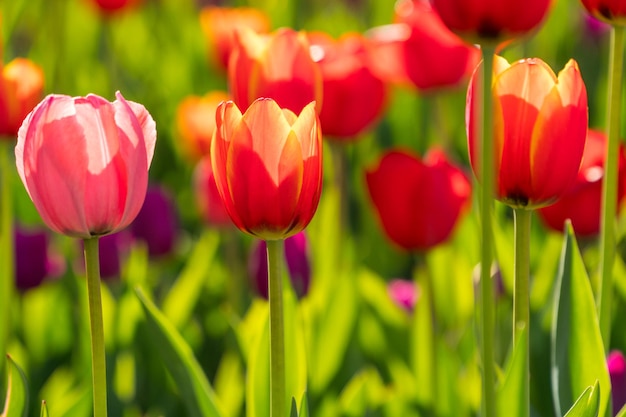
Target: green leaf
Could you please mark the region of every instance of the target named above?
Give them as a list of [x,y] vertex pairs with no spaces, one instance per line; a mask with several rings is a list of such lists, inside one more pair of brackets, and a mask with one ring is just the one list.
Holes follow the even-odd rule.
[[42,401],[40,417],[49,417],[47,406],[45,400]]
[[298,417],[298,412],[295,398],[292,397],[291,404],[291,406],[290,417]]
[[570,223],[567,224],[555,289],[554,312],[551,335],[551,358],[552,392],[556,415],[563,415],[576,400],[575,393],[582,392],[598,380],[600,389],[599,416],[605,416],[609,403],[610,383],[594,300],[590,283]]
[[[515,348],[509,358],[504,378],[498,390],[498,415],[513,417],[520,417],[527,415],[524,411],[525,406],[524,402],[526,397],[523,395],[525,371],[527,364],[523,349]],[[527,328],[520,333],[516,346],[525,346],[528,335]]]
[[28,413],[28,393],[26,376],[21,369],[12,359],[8,354],[7,356],[8,364],[7,373],[8,371],[7,392],[4,409],[0,417],[27,417]]
[[600,390],[599,383],[597,380],[596,383],[592,386],[587,387],[580,396],[564,417],[594,417],[598,415],[598,411],[600,399]]
[[144,293],[142,289],[137,288],[136,293],[142,304],[152,336],[152,341],[155,347],[159,352],[166,366],[173,378],[184,403],[188,410],[190,415],[208,417],[219,417],[223,415],[217,403],[216,397],[201,367],[194,356],[192,350],[175,328]]
[[183,324],[187,322],[194,308],[201,293],[201,289],[204,284],[219,242],[219,235],[215,231],[207,230],[201,237],[194,248],[185,267],[166,297],[163,304],[163,311],[166,317],[178,328]]
[[616,415],[616,417],[626,417],[626,404]]
[[301,401],[299,417],[309,417],[308,400],[306,391],[305,391],[302,397]]
[[268,303],[264,304],[265,309],[258,311],[259,317],[263,317],[261,330],[255,334],[254,338],[250,343],[248,362],[248,374],[246,380],[246,417],[262,417],[267,416],[270,405],[270,390],[269,383],[270,379],[269,350],[269,314]]

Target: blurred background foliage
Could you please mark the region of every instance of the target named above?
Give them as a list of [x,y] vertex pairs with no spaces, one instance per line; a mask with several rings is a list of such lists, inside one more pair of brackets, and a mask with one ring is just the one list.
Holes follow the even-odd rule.
[[[201,8],[213,3],[190,0],[144,0],[122,13],[102,15],[89,0],[0,0],[3,62],[18,56],[28,57],[44,69],[46,93],[78,95],[93,93],[112,99],[116,90],[145,106],[157,122],[158,142],[149,177],[172,193],[180,226],[174,253],[158,259],[149,258],[145,244],[135,243],[125,252],[119,279],[107,281],[103,294],[111,416],[190,416],[181,388],[166,368],[133,289],[141,285],[191,348],[214,389],[224,416],[265,416],[254,410],[263,404],[263,365],[253,352],[263,352],[267,305],[250,290],[246,262],[252,239],[235,230],[219,230],[204,222],[198,212],[192,182],[194,164],[184,157],[176,124],[176,107],[187,96],[227,89],[225,73],[214,65],[198,19]],[[295,351],[305,352],[291,371],[296,385],[305,381],[312,416],[432,416],[475,416],[480,404],[480,372],[475,335],[473,277],[479,249],[476,215],[467,216],[449,242],[423,255],[407,254],[386,240],[370,203],[363,172],[377,161],[383,150],[400,145],[422,154],[433,145],[442,146],[457,163],[468,168],[464,117],[466,81],[458,87],[424,94],[409,88],[393,87],[386,112],[376,127],[349,144],[325,143],[325,186],[317,214],[308,230],[313,274],[309,294],[289,308],[297,330]],[[80,248],[70,239],[52,235],[54,252],[65,262],[64,273],[36,288],[20,293],[13,306],[15,329],[9,352],[28,374],[33,416],[43,398],[47,400],[51,417],[87,417],[91,411],[89,338]],[[603,127],[605,114],[607,35],[587,32],[582,6],[575,0],[556,0],[546,22],[531,39],[509,47],[504,54],[509,60],[537,56],[558,70],[571,58],[577,59],[589,93],[590,127]],[[257,7],[269,15],[273,26],[325,31],[335,37],[350,31],[362,32],[393,21],[393,2],[386,0],[254,0],[225,2],[219,5]],[[549,363],[552,293],[562,238],[534,221],[532,230],[533,280],[531,303],[535,333],[531,335],[533,390],[533,406],[540,415],[552,415]],[[503,284],[497,303],[498,364],[503,367],[509,350],[513,255],[511,211],[497,204],[496,240]],[[422,285],[413,315],[394,303],[386,290],[391,278],[415,279]],[[15,177],[16,214],[20,225],[38,227],[42,221]],[[347,177],[346,196],[332,183],[338,167],[331,159],[331,146],[339,146]],[[626,273],[619,260],[617,314],[626,314]],[[595,241],[580,242],[589,271],[596,264]],[[616,322],[612,347],[626,350],[626,334]],[[339,205],[341,200],[348,208],[347,224],[342,225]],[[437,321],[429,321],[431,308]]]

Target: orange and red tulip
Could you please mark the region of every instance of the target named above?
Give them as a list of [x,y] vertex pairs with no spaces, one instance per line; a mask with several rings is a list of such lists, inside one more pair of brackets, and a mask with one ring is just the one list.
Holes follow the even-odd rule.
[[230,101],[220,104],[217,114],[217,129],[212,143],[211,158],[217,187],[232,220],[239,229],[264,240],[283,239],[297,233],[306,227],[315,213],[320,197],[322,182],[322,136],[314,102],[308,103],[298,116],[288,109],[283,109],[272,99],[262,98],[253,102],[243,115],[234,102]]
[[228,77],[233,100],[243,112],[257,98],[266,97],[274,99],[281,108],[286,108],[297,114],[309,103],[315,101],[321,109],[322,89],[322,76],[318,66],[311,57],[309,43],[305,33],[283,27],[269,35],[259,35],[248,29],[238,30],[237,47],[233,52],[229,62]]
[[222,200],[216,184],[211,163],[211,158],[207,153],[207,156],[203,157],[198,163],[194,172],[193,184],[195,193],[197,206],[200,214],[205,222],[212,227],[232,227],[233,224]]
[[[494,101],[494,146],[496,189],[497,198],[514,207],[539,207],[553,203],[565,192],[577,176],[584,150],[588,119],[587,96],[586,89],[577,64],[571,59],[557,76],[547,64],[539,59],[525,59],[509,64],[504,58],[496,56],[494,67],[493,95]],[[479,141],[474,128],[477,118],[475,112],[479,73],[477,69],[470,83],[467,99],[467,125],[470,159],[475,172],[480,177],[477,160]]]

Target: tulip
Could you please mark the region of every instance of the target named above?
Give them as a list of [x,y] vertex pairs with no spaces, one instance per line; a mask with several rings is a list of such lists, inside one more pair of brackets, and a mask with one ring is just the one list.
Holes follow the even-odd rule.
[[281,109],[273,99],[263,98],[255,101],[243,115],[235,103],[231,101],[223,103],[218,107],[216,132],[213,140],[211,153],[213,170],[217,187],[232,220],[239,229],[265,240],[282,239],[298,233],[306,227],[315,213],[321,192],[322,178],[321,132],[314,102],[309,103],[298,116],[287,109]]
[[215,127],[215,115],[217,107],[221,102],[229,99],[228,93],[221,91],[212,91],[201,97],[197,96],[188,96],[179,104],[176,115],[176,120],[179,134],[182,140],[181,144],[185,154],[193,161],[197,161],[204,156],[209,154],[211,140]]
[[271,28],[270,19],[263,11],[253,8],[241,7],[231,8],[227,7],[207,6],[200,11],[200,24],[208,43],[210,55],[217,66],[223,69],[227,69],[230,56],[236,45],[236,31],[242,28],[248,28],[257,33],[261,34],[268,33]]
[[444,25],[437,13],[429,4],[418,0],[402,0],[395,5],[395,19],[396,23],[375,28],[369,31],[368,35],[374,45],[375,62],[377,71],[388,81],[401,84],[410,84],[422,91],[455,86],[468,77],[478,63],[480,51],[464,42]]
[[626,24],[626,3],[622,0],[582,0],[583,5],[591,15],[601,20],[615,24],[623,25]]
[[523,35],[537,27],[545,17],[551,4],[551,0],[504,1],[498,0],[431,0],[431,4],[441,17],[442,21],[453,31],[473,39],[506,40]]
[[205,222],[211,226],[220,228],[232,226],[232,222],[220,195],[215,180],[211,163],[211,158],[208,156],[202,159],[198,164],[195,170],[193,179],[197,205],[200,213]]
[[401,279],[395,279],[390,281],[387,287],[389,296],[396,305],[409,313],[413,312],[416,303],[419,297],[419,287],[412,281]]
[[152,186],[147,189],[145,200],[142,207],[135,219],[130,226],[130,232],[134,238],[143,241],[147,244],[148,252],[151,256],[160,256],[167,255],[173,250],[176,238],[178,225],[174,204],[172,197],[166,189],[160,186]]
[[256,98],[265,97],[274,99],[281,108],[289,109],[297,115],[309,103],[314,101],[321,106],[323,84],[320,69],[310,55],[309,44],[305,33],[286,28],[280,29],[269,35],[258,35],[248,28],[237,31],[236,42],[237,46],[229,60],[228,79],[233,100],[243,112]]
[[20,125],[22,121],[26,116],[37,104],[40,100],[43,92],[44,78],[43,72],[40,67],[29,60],[22,58],[16,58],[4,67],[0,79],[0,136],[6,136],[13,139],[17,134]]
[[336,41],[326,34],[319,32],[307,34],[311,45],[311,55],[318,64],[322,73],[324,104],[320,113],[320,120],[323,132],[328,137],[340,139],[351,139],[369,127],[382,113],[386,99],[386,87],[384,81],[373,72],[368,42],[359,34],[346,34]]
[[[600,230],[600,219],[602,192],[602,180],[604,176],[604,165],[607,136],[602,132],[590,129],[587,134],[587,138],[581,166],[575,181],[563,194],[555,204],[539,209],[537,212],[544,224],[555,231],[563,232],[566,219],[570,219],[574,230],[578,236],[590,236],[597,235]],[[618,200],[618,206],[626,195],[626,151],[622,145],[620,149]]]
[[607,365],[611,381],[612,395],[612,401],[613,415],[616,416],[626,404],[626,359],[622,353],[618,351],[612,351],[607,358]]
[[[308,241],[305,232],[300,232],[284,240],[284,253],[291,284],[298,298],[304,297],[308,292],[311,274],[308,250]],[[251,248],[248,265],[249,275],[252,287],[261,297],[268,299],[268,270],[267,245],[265,241],[256,240]]]
[[92,2],[102,13],[106,14],[110,14],[118,12],[123,10],[128,9],[140,2],[140,0],[92,0]]
[[51,263],[48,256],[48,237],[45,232],[36,230],[28,230],[20,227],[16,227],[14,232],[15,244],[15,271],[16,287],[23,291],[39,286],[48,275],[51,268]]
[[113,233],[126,227],[131,223],[141,208],[145,196],[148,179],[148,169],[152,159],[156,138],[155,122],[142,104],[126,101],[118,91],[116,101],[110,102],[96,95],[74,98],[62,95],[49,95],[27,116],[19,130],[17,145],[15,151],[17,170],[28,193],[45,223],[53,230],[59,233],[86,239]]
[[124,255],[128,252],[130,244],[130,236],[126,230],[104,236],[99,239],[99,263],[101,279],[108,281],[119,278]]
[[441,150],[432,150],[422,160],[408,151],[393,150],[386,153],[375,168],[367,170],[366,175],[368,190],[384,230],[391,241],[403,249],[411,251],[425,251],[447,240],[470,202],[471,186],[466,176],[460,169],[449,162]]
[[[539,59],[526,59],[510,64],[503,58],[496,57],[494,68],[493,94],[494,104],[494,151],[496,183],[496,197],[510,206],[524,208],[535,208],[551,204],[566,191],[577,176],[585,144],[588,117],[586,89],[576,62],[571,59],[557,77],[549,66]],[[467,96],[467,130],[471,163],[475,173],[480,177],[477,158],[479,142],[474,129],[477,117],[474,113],[479,70],[472,77]]]

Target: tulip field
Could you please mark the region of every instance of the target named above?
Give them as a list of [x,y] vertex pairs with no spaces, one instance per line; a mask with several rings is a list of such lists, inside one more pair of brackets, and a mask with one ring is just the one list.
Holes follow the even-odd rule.
[[619,0],[246,0],[2,0],[0,10],[0,417],[580,417],[626,417],[626,312],[626,158],[623,78],[626,41],[626,2]]

